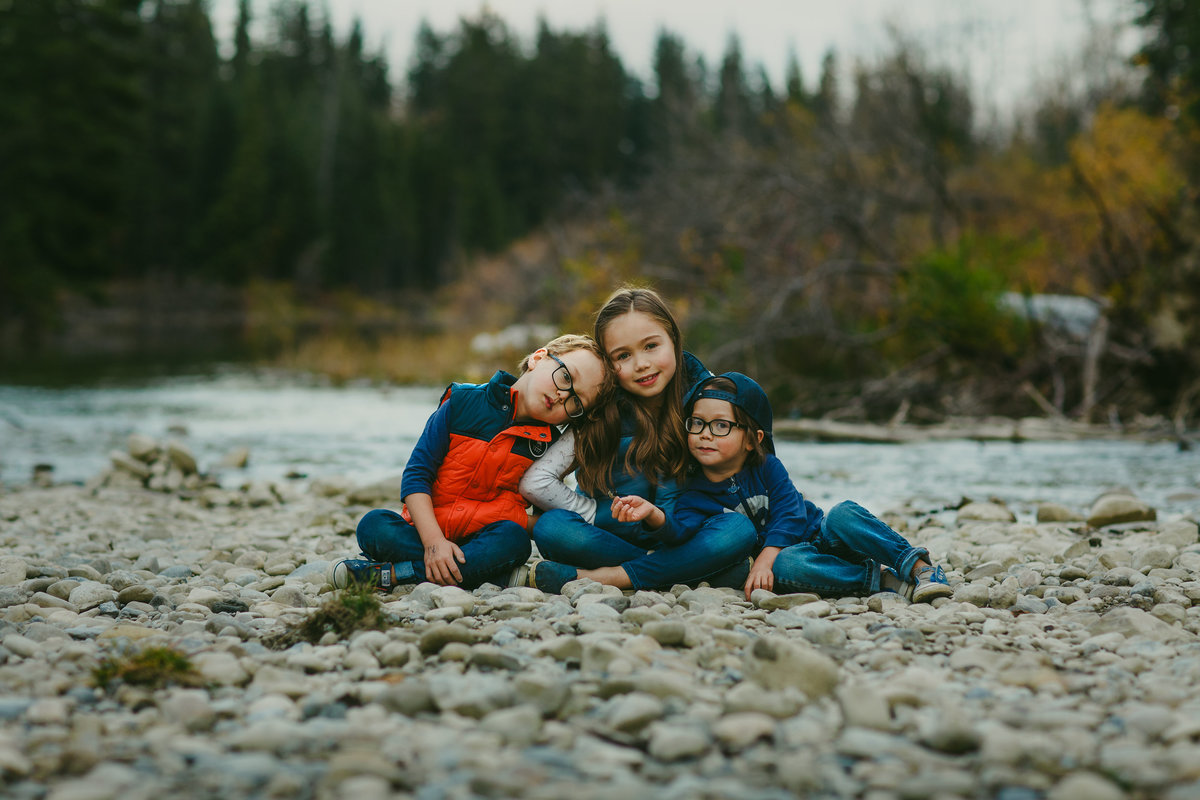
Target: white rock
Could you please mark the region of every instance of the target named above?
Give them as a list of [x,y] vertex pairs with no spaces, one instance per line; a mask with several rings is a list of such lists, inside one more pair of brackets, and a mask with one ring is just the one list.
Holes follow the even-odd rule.
[[1127,797],[1126,793],[1115,784],[1105,778],[1090,772],[1073,772],[1065,777],[1054,786],[1047,795],[1047,800],[1123,800]]
[[663,761],[675,761],[697,757],[704,754],[712,744],[707,734],[693,726],[685,726],[674,723],[656,723],[651,730],[648,751],[653,757]]
[[27,564],[23,559],[16,556],[8,555],[0,557],[0,586],[14,586],[23,582],[27,576]]
[[206,681],[222,685],[243,685],[249,680],[249,676],[241,665],[237,657],[231,653],[223,651],[201,652],[192,658],[192,664],[197,671]]
[[837,664],[831,659],[810,646],[776,637],[758,639],[747,651],[743,659],[743,665],[746,676],[766,689],[775,690],[790,688],[798,689],[810,698],[818,698],[830,694],[838,683],[840,673]]
[[775,734],[776,720],[769,715],[758,712],[739,712],[726,715],[712,725],[712,734],[726,750],[740,751],[761,740],[772,740]]
[[117,592],[105,584],[94,581],[84,581],[72,590],[68,598],[70,603],[81,611],[85,611],[103,604],[117,599]]
[[965,505],[958,510],[957,519],[960,523],[966,521],[995,522],[1016,522],[1016,517],[1009,509],[999,504],[988,502],[973,502]]
[[1134,551],[1130,565],[1133,569],[1145,571],[1156,568],[1169,569],[1173,564],[1178,552],[1174,546],[1157,543]]
[[870,686],[859,682],[852,684],[844,683],[836,690],[836,696],[841,706],[846,725],[879,730],[888,730],[892,725],[888,701]]
[[665,714],[666,706],[658,697],[641,692],[634,692],[615,698],[606,716],[608,723],[616,730],[624,732],[637,732],[652,722],[662,719]]
[[53,698],[41,698],[35,701],[25,712],[25,720],[31,724],[46,725],[65,725],[69,721],[72,704],[63,698],[55,697]]
[[469,615],[475,610],[475,598],[471,593],[457,586],[440,586],[429,593],[435,608],[447,608],[452,607],[461,609],[464,614]]
[[1174,520],[1160,524],[1154,539],[1156,543],[1171,545],[1181,548],[1196,544],[1200,536],[1200,528],[1195,522],[1188,520]]

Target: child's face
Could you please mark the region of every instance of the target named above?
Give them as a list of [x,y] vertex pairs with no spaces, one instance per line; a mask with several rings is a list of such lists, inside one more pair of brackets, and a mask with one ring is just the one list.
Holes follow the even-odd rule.
[[[518,408],[518,416],[533,419],[552,424],[564,424],[570,419],[565,405],[574,393],[583,404],[585,411],[590,410],[595,406],[604,375],[604,365],[594,354],[586,350],[573,350],[558,356],[562,366],[544,349],[540,349],[529,357],[528,370],[522,377],[526,382],[519,391],[519,401],[523,408]],[[560,377],[556,380],[554,373],[561,370],[564,365],[570,375],[570,389],[559,388],[567,383]]]
[[[749,452],[753,450],[753,436],[757,435],[757,431],[748,431],[741,427],[733,427],[726,436],[714,436],[710,425],[706,425],[700,432],[688,434],[688,448],[708,479],[714,481],[722,480],[736,474],[743,466]],[[709,398],[702,398],[697,400],[690,415],[707,423],[717,420],[724,420],[733,423],[735,419],[733,407],[728,401]]]
[[652,316],[640,311],[632,311],[612,320],[604,331],[602,345],[612,364],[620,387],[634,396],[647,399],[655,397],[662,393],[677,372],[677,362],[673,343],[666,328]]

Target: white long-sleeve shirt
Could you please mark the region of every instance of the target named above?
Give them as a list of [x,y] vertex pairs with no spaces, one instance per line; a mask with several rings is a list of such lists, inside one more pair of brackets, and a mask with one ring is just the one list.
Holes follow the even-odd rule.
[[535,461],[526,471],[519,485],[520,493],[532,504],[542,510],[561,509],[576,512],[589,524],[595,524],[597,501],[571,488],[565,481],[575,460],[574,432],[569,429],[549,447],[543,456]]

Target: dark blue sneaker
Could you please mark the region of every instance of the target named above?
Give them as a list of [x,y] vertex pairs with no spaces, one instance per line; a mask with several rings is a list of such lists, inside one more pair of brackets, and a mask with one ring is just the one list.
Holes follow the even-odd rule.
[[364,558],[343,559],[333,563],[330,569],[329,576],[330,583],[337,589],[345,589],[353,585],[364,586],[386,592],[391,590],[395,585],[394,571],[392,563],[371,561]]

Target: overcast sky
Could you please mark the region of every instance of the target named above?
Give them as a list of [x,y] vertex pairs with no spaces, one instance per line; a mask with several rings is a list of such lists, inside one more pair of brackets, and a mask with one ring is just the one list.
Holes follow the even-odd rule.
[[[763,64],[774,86],[781,86],[789,52],[795,52],[809,88],[815,83],[824,53],[832,47],[846,63],[855,58],[869,59],[889,48],[888,28],[896,28],[923,46],[936,60],[967,72],[975,90],[1005,109],[1015,105],[1037,81],[1047,79],[1079,52],[1091,22],[1103,25],[1132,17],[1131,0],[489,0],[353,0],[313,0],[312,7],[328,9],[338,34],[343,36],[353,18],[361,18],[369,49],[386,51],[394,85],[403,80],[419,24],[424,19],[440,34],[454,30],[462,16],[476,16],[486,4],[525,42],[531,43],[539,15],[546,18],[552,29],[578,31],[604,18],[612,42],[626,68],[649,80],[654,43],[660,27],[675,32],[712,67],[718,66],[732,32],[738,35],[746,64]],[[218,38],[229,41],[237,0],[210,0]],[[260,20],[274,0],[253,0],[252,6]]]

